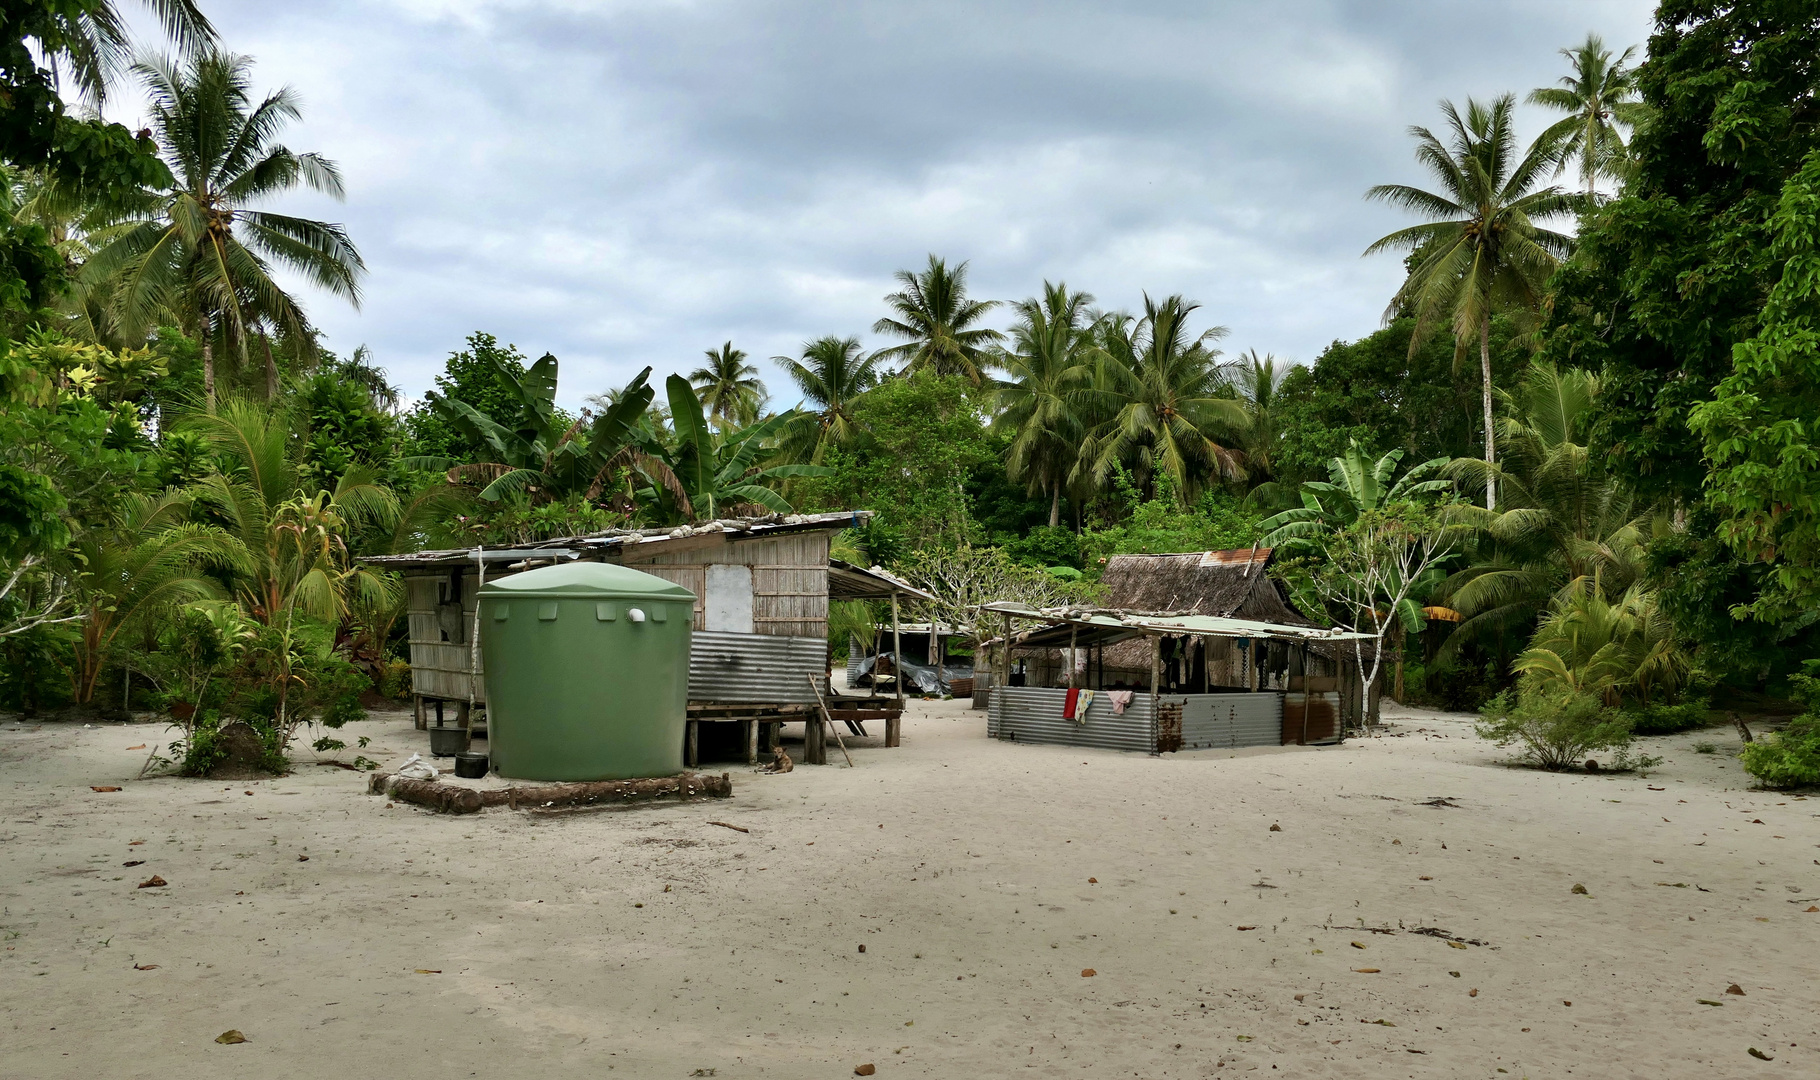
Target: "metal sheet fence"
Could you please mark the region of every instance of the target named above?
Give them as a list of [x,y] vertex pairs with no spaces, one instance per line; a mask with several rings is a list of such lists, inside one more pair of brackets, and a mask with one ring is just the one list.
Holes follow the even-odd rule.
[[689,679],[689,699],[693,702],[736,704],[810,704],[816,700],[807,678],[812,675],[820,678],[826,670],[827,646],[825,639],[696,630],[693,635]]
[[[1099,692],[1084,714],[1084,722],[1062,719],[1067,690],[1059,688],[999,687],[992,690],[988,707],[988,735],[995,738],[1036,743],[1146,752],[1154,748],[1149,694],[1138,692],[1123,714],[1114,716],[1107,694]],[[1279,745],[1281,740],[1282,698],[1276,692],[1246,694],[1164,695],[1160,702],[1180,705],[1182,750]]]

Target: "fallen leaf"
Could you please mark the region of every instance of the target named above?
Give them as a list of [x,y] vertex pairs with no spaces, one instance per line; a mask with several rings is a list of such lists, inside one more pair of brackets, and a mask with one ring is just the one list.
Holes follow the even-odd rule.
[[301,854],[297,856],[297,861],[301,862],[305,862],[309,861],[309,856]]
[[1242,931],[1257,930],[1257,925],[1242,925],[1236,927],[1237,930]]
[[1378,1019],[1369,1023],[1381,1026],[1392,1027],[1396,1027],[1397,1025],[1385,1019]]
[[141,865],[146,861],[144,860],[131,860],[123,863],[123,867],[131,867]]
[[1563,1000],[1563,1005],[1566,1007],[1571,1007],[1573,1003],[1569,1000]]
[[1429,881],[1433,880],[1432,876],[1419,876],[1418,880],[1423,881]]
[[133,746],[126,748],[129,750],[133,750],[146,749],[146,744],[138,744],[140,745]]
[[862,1076],[870,1076],[876,1073],[875,1065],[871,1063],[865,1063],[856,1067],[854,1071],[855,1075]]
[[1306,994],[1296,994],[1293,999],[1298,1002],[1304,1001]]
[[1277,832],[1281,832],[1282,830],[1280,825],[1274,823],[1269,827],[1268,831]]
[[717,826],[744,833],[751,832],[748,828],[729,823],[718,821],[709,821],[708,824]]
[[858,952],[862,954],[866,952],[866,944],[858,944]]
[[1467,949],[1466,945],[1460,942],[1452,941],[1448,941],[1447,944],[1449,947],[1462,950]]
[[1350,942],[1352,947],[1363,950],[1367,948],[1366,944],[1356,941]]
[[1375,968],[1360,968],[1351,970],[1357,973],[1380,973],[1381,969]]
[[1745,992],[1739,984],[1734,983],[1727,987],[1724,993],[1740,996],[1745,996]]
[[1097,884],[1097,877],[1091,877],[1088,879],[1088,883],[1093,884]]
[[1747,1052],[1753,1057],[1765,1061],[1773,1061],[1774,1057],[1766,1054],[1754,1047],[1750,1047]]
[[214,1041],[219,1044],[237,1044],[244,1043],[248,1041],[244,1035],[237,1029],[230,1029],[217,1036]]
[[168,882],[157,875],[153,875],[152,877],[141,883],[136,887],[140,889],[168,886]]
[[136,840],[128,842],[128,846],[137,846],[142,845],[146,842],[143,840]]
[[1820,906],[1809,905],[1811,906],[1803,910],[1805,912],[1809,913],[1816,912],[1820,912]]
[[1751,823],[1764,824],[1764,822],[1760,819],[1753,819]]
[[156,964],[142,965],[135,963],[134,966],[135,970],[139,970],[144,971],[157,969],[160,965]]
[[1469,990],[1469,997],[1474,997],[1478,996],[1479,992],[1478,988],[1473,988]]
[[118,792],[123,789],[118,786],[97,786],[91,785],[91,791],[102,793],[109,793]]
[[1697,1003],[1709,1006],[1719,1007],[1723,1007],[1723,1002],[1709,999],[1696,999]]
[[1085,978],[1097,976],[1097,971],[1092,968],[1084,968],[1081,972],[1081,977]]
[[1576,883],[1570,891],[1573,895],[1591,895],[1583,884]]
[[434,974],[438,974],[442,973],[441,969],[415,969],[415,973],[421,975]]

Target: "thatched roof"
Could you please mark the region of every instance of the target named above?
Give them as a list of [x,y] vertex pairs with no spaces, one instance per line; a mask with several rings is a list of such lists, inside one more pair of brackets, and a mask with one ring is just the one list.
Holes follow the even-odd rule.
[[1265,573],[1274,550],[1261,548],[1160,555],[1114,555],[1109,558],[1100,582],[1107,588],[1105,606],[1135,611],[1182,612],[1299,626],[1318,625],[1294,609],[1283,590]]

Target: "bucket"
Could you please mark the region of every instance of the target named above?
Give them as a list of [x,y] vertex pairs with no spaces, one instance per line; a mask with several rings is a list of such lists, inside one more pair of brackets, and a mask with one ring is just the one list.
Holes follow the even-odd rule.
[[458,778],[478,779],[486,777],[489,759],[488,754],[465,752],[456,754],[454,771]]
[[429,729],[432,755],[436,757],[452,757],[465,751],[467,731],[457,727],[431,727]]

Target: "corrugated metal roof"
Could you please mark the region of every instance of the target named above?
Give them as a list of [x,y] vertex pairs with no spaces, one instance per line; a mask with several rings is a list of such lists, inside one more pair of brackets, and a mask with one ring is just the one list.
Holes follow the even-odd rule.
[[856,599],[888,599],[894,595],[932,602],[938,600],[935,596],[913,585],[878,566],[864,569],[839,559],[829,558],[829,595],[831,599],[843,600]]
[[[599,533],[559,538],[505,550],[511,557],[508,561],[554,558],[607,557],[628,546],[654,544],[712,534],[725,534],[732,540],[802,531],[836,531],[861,525],[872,516],[872,511],[852,511],[839,513],[776,515],[754,518],[727,518],[668,528],[604,531]],[[360,561],[376,565],[392,567],[430,567],[474,562],[482,553],[482,548],[430,550],[404,554],[364,556]],[[496,561],[493,550],[483,551],[486,562]]]

